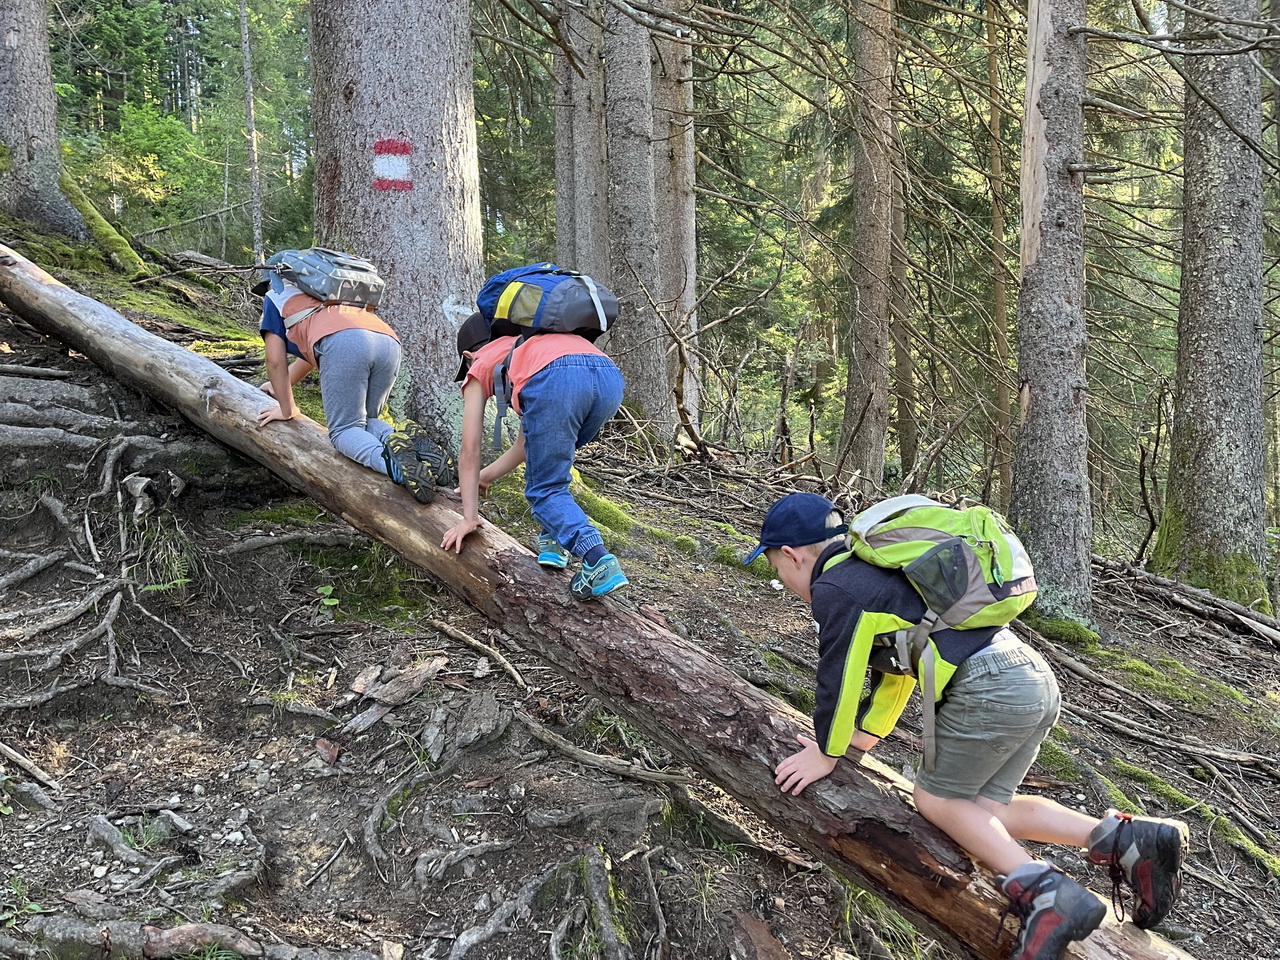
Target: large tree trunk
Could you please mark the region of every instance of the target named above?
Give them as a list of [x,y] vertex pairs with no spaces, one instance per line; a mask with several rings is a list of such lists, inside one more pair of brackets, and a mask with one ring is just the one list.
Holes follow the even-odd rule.
[[605,101],[603,60],[603,9],[599,0],[590,0],[582,13],[562,0],[556,6],[561,19],[561,36],[569,50],[557,49],[554,61],[556,83],[555,111],[556,243],[558,264],[589,275],[612,288],[613,284],[609,252],[608,201],[608,173],[605,128]]
[[610,251],[614,291],[620,299],[621,315],[607,342],[607,349],[626,377],[626,399],[635,405],[652,428],[654,440],[667,445],[674,439],[675,415],[664,349],[670,341],[658,315],[657,301],[660,294],[657,213],[654,183],[654,136],[650,31],[613,5],[606,8],[605,77],[609,177]]
[[[656,53],[652,82],[654,109],[654,159],[657,223],[662,225],[662,241],[659,245],[659,308],[670,343],[678,336],[683,342],[668,353],[670,377],[681,377],[682,402],[695,430],[699,427],[699,387],[696,330],[697,274],[694,111],[692,47],[687,43],[654,33]],[[677,11],[692,16],[692,4],[685,1]]]
[[[255,426],[263,395],[204,358],[142,331],[111,309],[76,293],[0,244],[0,299],[28,322],[179,412],[221,441],[255,459],[290,484],[438,578],[448,588],[637,727],[839,873],[888,899],[930,933],[953,941],[972,956],[994,959],[1008,954],[1009,935],[993,942],[1004,900],[985,871],[920,816],[907,801],[910,785],[875,760],[848,761],[798,799],[780,793],[773,781],[773,766],[795,750],[795,735],[812,729],[800,714],[747,683],[695,645],[611,601],[585,604],[571,600],[566,590],[547,590],[547,575],[522,545],[486,523],[459,556],[439,549],[442,533],[459,520],[456,501],[441,498],[428,508],[416,503],[402,488],[338,455],[317,425],[304,417],[260,429]],[[1118,926],[1111,918],[1073,957],[1190,960],[1185,953],[1129,925]]]
[[[1262,188],[1259,157],[1242,138],[1258,144],[1261,137],[1260,81],[1251,56],[1190,56],[1186,63],[1183,242],[1175,405],[1165,503],[1150,568],[1246,605],[1270,605],[1263,572],[1266,559],[1262,403]],[[1188,14],[1189,34],[1209,33],[1222,21],[1257,21],[1259,0],[1219,0],[1208,5],[1213,17]],[[1216,40],[1190,41],[1192,46],[1218,45]]]
[[1091,571],[1092,525],[1087,470],[1083,206],[1083,174],[1079,171],[1084,147],[1082,102],[1085,76],[1085,39],[1067,32],[1087,22],[1084,0],[1031,0],[1028,24],[1028,74],[1023,132],[1021,265],[1022,283],[1017,310],[1021,416],[1016,445],[1010,516],[1035,563],[1039,593],[1037,608],[1048,617],[1090,621],[1092,614]]
[[321,243],[346,249],[374,260],[388,284],[380,313],[396,329],[404,345],[407,370],[393,396],[393,411],[437,426],[460,422],[460,396],[450,377],[457,364],[456,327],[471,314],[482,278],[482,239],[468,3],[427,4],[412,0],[314,0],[311,5],[311,47],[314,95],[316,235]]
[[860,479],[858,487],[869,496],[881,492],[883,484],[889,401],[891,251],[894,180],[890,153],[894,135],[891,111],[894,67],[893,0],[863,0],[858,5],[855,80],[860,91],[850,173],[853,185],[854,226],[850,270],[853,291],[848,340],[849,363],[839,463],[857,471]]
[[89,235],[82,217],[62,192],[60,184],[62,167],[56,119],[57,111],[50,66],[46,0],[14,0],[0,6],[0,211],[48,230],[83,239]]
[[989,111],[989,188],[991,193],[993,345],[998,363],[995,379],[995,434],[993,440],[996,469],[999,479],[992,505],[1005,512],[1009,511],[1013,463],[1010,447],[1012,421],[1008,380],[1010,361],[1006,300],[1005,223],[1004,210],[1003,151],[998,59],[1002,51],[998,48],[996,30],[1000,9],[993,0],[988,0],[986,22]]

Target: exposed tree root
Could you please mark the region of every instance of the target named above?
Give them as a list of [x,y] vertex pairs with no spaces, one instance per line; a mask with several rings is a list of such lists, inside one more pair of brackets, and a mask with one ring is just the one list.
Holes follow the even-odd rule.
[[415,879],[419,886],[427,887],[434,881],[442,879],[449,868],[465,860],[483,856],[488,853],[511,849],[515,844],[514,839],[505,841],[488,841],[467,845],[451,851],[437,849],[424,852],[416,860],[414,870]]
[[610,868],[601,849],[594,846],[586,851],[583,871],[586,893],[591,906],[597,934],[606,960],[633,960],[634,954],[619,932],[622,928],[613,906],[613,881]]
[[571,869],[575,861],[568,861],[550,867],[541,874],[528,881],[514,897],[505,901],[494,910],[485,922],[462,932],[455,941],[448,960],[460,960],[475,947],[506,931],[508,921],[517,914],[526,915],[532,912],[532,901],[541,889],[560,872]]

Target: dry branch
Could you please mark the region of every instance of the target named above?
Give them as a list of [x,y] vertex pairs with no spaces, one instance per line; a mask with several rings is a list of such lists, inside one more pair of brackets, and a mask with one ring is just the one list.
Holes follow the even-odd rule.
[[[112,310],[73,291],[0,244],[0,288],[0,299],[29,323],[181,413],[201,429],[263,464],[294,487],[440,579],[448,588],[526,646],[806,850],[861,887],[877,892],[932,935],[952,941],[973,956],[994,959],[1008,954],[1010,935],[993,944],[992,933],[1006,904],[990,875],[912,808],[906,781],[877,761],[853,757],[798,798],[782,795],[773,781],[773,767],[794,751],[796,734],[810,729],[806,717],[749,685],[699,648],[613,601],[584,604],[548,587],[548,578],[525,548],[486,522],[458,556],[438,547],[444,532],[460,520],[455,499],[441,496],[430,506],[419,505],[403,489],[335,452],[318,426],[306,418],[256,428],[263,395],[202,357],[144,332]],[[1074,958],[1187,959],[1187,953],[1159,938],[1111,920],[1069,954]],[[378,863],[376,836],[385,805],[366,824],[366,848]]]

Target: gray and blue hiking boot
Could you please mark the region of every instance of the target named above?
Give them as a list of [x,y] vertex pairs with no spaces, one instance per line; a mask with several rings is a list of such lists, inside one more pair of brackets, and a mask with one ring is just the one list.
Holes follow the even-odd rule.
[[428,466],[432,473],[435,485],[439,487],[452,488],[458,485],[458,476],[456,460],[448,445],[419,424],[411,420],[407,420],[400,429],[410,440],[419,460]]
[[1015,945],[1008,960],[1060,960],[1071,942],[1084,939],[1100,925],[1106,913],[1106,906],[1097,896],[1076,881],[1043,863],[1022,867],[1006,878],[1000,878],[1002,888],[1011,901],[1007,911],[1018,917],[1021,922]]
[[616,557],[612,554],[605,554],[594,566],[584,563],[582,568],[573,578],[570,585],[572,595],[578,600],[586,600],[602,597],[627,585],[629,582],[623,573]]
[[546,533],[541,533],[537,540],[537,562],[544,568],[561,570],[566,567],[570,558],[568,551],[552,536]]
[[1188,847],[1188,829],[1182,821],[1139,817],[1112,811],[1090,833],[1087,857],[1092,863],[1108,865],[1113,885],[1113,902],[1118,918],[1123,918],[1121,887],[1126,883],[1134,892],[1133,921],[1140,929],[1149,929],[1162,921],[1175,903],[1180,891],[1182,866]]
[[389,478],[394,482],[405,487],[418,502],[428,505],[434,499],[436,487],[435,476],[429,466],[420,460],[414,448],[411,438],[405,432],[393,432],[385,439],[382,454]]

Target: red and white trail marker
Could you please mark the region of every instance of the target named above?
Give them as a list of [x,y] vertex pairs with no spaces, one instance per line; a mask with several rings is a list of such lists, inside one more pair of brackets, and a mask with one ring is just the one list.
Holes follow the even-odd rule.
[[373,147],[374,158],[373,163],[373,189],[380,190],[409,191],[414,187],[411,173],[410,156],[413,149],[411,143],[406,140],[391,138],[385,138],[376,141]]

